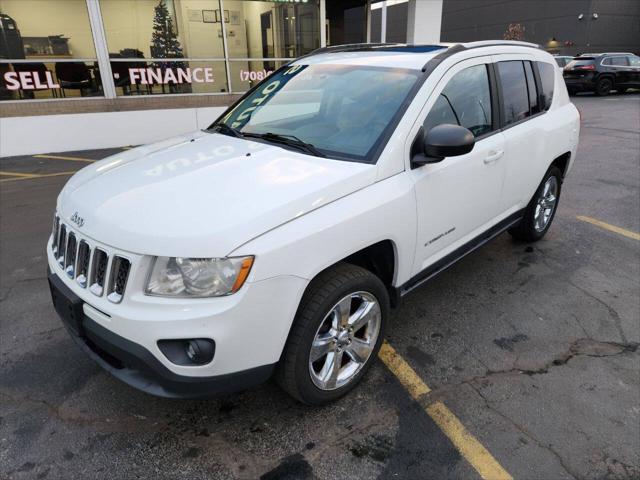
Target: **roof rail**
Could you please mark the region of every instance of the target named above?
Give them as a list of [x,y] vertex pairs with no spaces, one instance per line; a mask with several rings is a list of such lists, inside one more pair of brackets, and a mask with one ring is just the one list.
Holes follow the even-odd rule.
[[489,40],[487,41],[480,41],[464,43],[449,44],[448,48],[428,61],[422,68],[422,72],[426,72],[431,73],[443,60],[452,55],[459,52],[470,49],[497,46],[522,46],[539,49],[543,48],[537,44],[527,42],[504,40]]
[[336,53],[362,51],[372,51],[399,50],[409,52],[427,52],[439,49],[447,48],[447,45],[437,44],[419,44],[397,43],[356,43],[352,44],[346,44],[319,48],[304,56],[326,53]]
[[541,45],[529,42],[511,40],[483,40],[485,41],[459,42],[466,48],[476,48],[492,46],[521,46],[535,48],[541,49]]

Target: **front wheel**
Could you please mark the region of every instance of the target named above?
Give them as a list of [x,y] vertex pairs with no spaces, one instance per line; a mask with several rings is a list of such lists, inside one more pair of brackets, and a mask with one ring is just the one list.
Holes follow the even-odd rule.
[[367,270],[351,264],[339,264],[321,273],[311,282],[301,301],[282,357],[276,372],[276,379],[282,388],[301,402],[312,405],[326,404],[346,394],[360,381],[376,357],[383,339],[386,321],[389,313],[389,299],[387,291],[380,279]]
[[562,177],[561,171],[556,166],[551,166],[547,172],[532,199],[525,210],[522,220],[514,227],[508,230],[515,239],[531,242],[540,240],[546,233],[549,229],[555,215],[561,191]]

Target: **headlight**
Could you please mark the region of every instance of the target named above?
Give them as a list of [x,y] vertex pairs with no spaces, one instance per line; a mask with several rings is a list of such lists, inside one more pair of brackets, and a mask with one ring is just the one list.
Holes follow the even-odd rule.
[[228,295],[234,293],[242,287],[249,273],[254,259],[253,255],[245,257],[215,258],[156,257],[146,285],[145,293],[149,295],[184,297],[211,297]]

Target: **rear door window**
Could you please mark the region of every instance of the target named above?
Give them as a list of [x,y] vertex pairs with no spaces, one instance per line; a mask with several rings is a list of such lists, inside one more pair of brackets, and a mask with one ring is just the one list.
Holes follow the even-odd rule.
[[541,108],[545,111],[549,109],[553,100],[555,79],[555,68],[552,64],[544,62],[536,62],[537,64],[540,80],[540,88],[541,86],[540,98]]
[[635,67],[640,67],[640,57],[636,56],[629,56],[628,58],[629,64],[630,66]]
[[613,57],[605,58],[602,63],[605,65],[612,66],[628,66],[627,60],[625,56],[620,56],[618,57]]
[[539,112],[537,88],[536,85],[531,62],[525,60],[524,64],[528,91],[530,113],[532,115]]
[[524,66],[522,61],[505,61],[497,63],[499,76],[503,95],[503,107],[504,125],[508,125],[524,119],[530,116],[530,110],[529,93]]

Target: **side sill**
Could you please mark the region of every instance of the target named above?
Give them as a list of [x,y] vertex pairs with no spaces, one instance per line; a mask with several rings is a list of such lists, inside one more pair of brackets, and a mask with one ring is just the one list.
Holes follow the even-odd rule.
[[525,210],[523,209],[509,216],[484,232],[436,262],[426,268],[410,279],[401,286],[395,288],[396,291],[394,296],[396,301],[394,302],[398,307],[401,303],[401,298],[412,291],[436,276],[469,254],[487,243],[497,236],[510,228],[519,222],[522,218]]

